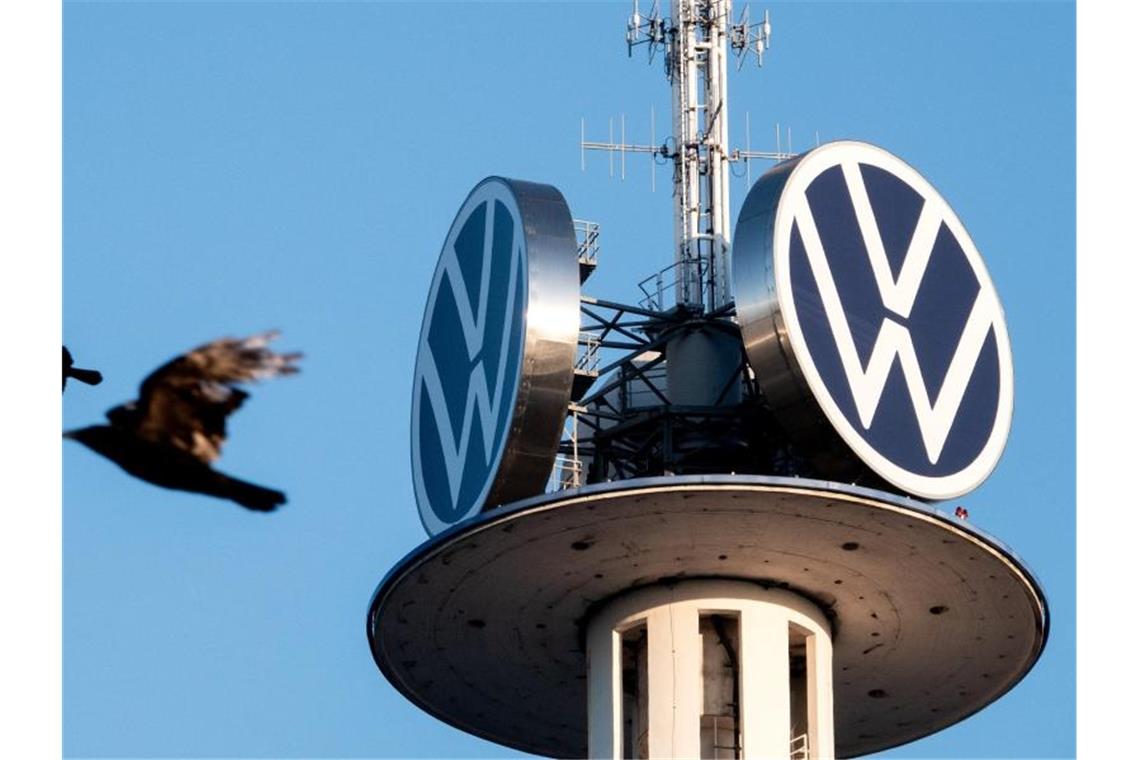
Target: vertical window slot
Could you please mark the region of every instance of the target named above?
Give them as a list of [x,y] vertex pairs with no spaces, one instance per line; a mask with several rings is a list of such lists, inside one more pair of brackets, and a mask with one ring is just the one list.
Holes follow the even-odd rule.
[[699,630],[702,652],[702,711],[700,719],[701,760],[740,760],[742,753],[740,712],[741,692],[740,641],[740,619],[738,614],[719,613],[715,614],[703,613],[699,616]]
[[648,728],[648,643],[647,625],[643,622],[621,633],[621,737],[622,759],[641,760],[649,757]]
[[809,737],[810,733],[808,720],[809,688],[810,681],[808,671],[807,645],[810,634],[807,630],[794,624],[789,624],[789,677],[791,714],[790,719],[790,760],[809,760],[810,756]]

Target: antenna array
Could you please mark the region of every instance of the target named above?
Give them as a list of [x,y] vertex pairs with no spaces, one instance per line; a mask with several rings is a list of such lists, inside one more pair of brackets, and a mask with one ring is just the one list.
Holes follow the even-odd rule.
[[[791,153],[729,149],[726,53],[730,45],[741,64],[751,54],[761,66],[763,53],[770,46],[771,24],[766,10],[761,22],[751,24],[747,5],[737,23],[731,23],[731,0],[671,0],[669,17],[662,16],[657,0],[644,16],[635,0],[626,31],[627,53],[644,44],[650,61],[662,50],[666,76],[672,87],[672,136],[658,146],[654,134],[649,145],[626,143],[623,115],[620,142],[615,142],[611,120],[609,142],[586,141],[584,119],[581,140],[583,170],[586,149],[609,151],[612,177],[614,153],[620,155],[621,177],[625,178],[625,153],[644,153],[673,163],[674,237],[677,303],[696,313],[709,313],[733,302],[729,273],[731,268],[729,162],[758,159],[781,160],[791,157]],[[655,115],[651,112],[651,129],[655,134]]]

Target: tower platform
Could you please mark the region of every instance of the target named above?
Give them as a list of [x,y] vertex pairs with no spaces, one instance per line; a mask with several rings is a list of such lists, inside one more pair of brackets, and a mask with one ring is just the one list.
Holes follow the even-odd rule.
[[964,719],[1009,691],[1034,665],[1048,636],[1048,608],[1040,584],[1010,549],[975,528],[920,501],[831,482],[759,476],[708,475],[647,478],[594,485],[515,502],[468,519],[422,544],[387,573],[371,600],[366,630],[376,663],[391,683],[420,708],[457,728],[507,746],[552,757],[582,757],[587,755],[587,675],[585,623],[607,600],[635,588],[701,578],[741,580],[797,593],[820,608],[832,627],[836,755],[845,757],[867,754],[921,738]]

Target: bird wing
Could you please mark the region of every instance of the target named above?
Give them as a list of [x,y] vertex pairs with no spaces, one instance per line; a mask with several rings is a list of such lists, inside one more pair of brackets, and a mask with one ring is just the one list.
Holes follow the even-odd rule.
[[226,418],[243,404],[249,394],[233,385],[299,372],[293,363],[301,357],[300,353],[276,354],[266,345],[277,336],[277,332],[269,332],[242,339],[223,338],[201,346],[168,362],[150,374],[142,383],[138,402],[114,408],[107,415],[112,424],[131,428],[136,435],[151,442],[176,447],[207,463],[217,460],[226,437]]

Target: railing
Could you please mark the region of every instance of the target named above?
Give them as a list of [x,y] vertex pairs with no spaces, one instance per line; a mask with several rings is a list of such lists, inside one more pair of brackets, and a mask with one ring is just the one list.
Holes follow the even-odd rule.
[[741,737],[737,727],[737,721],[735,717],[730,715],[722,715],[704,714],[700,718],[702,757],[708,760],[734,760],[741,756]]
[[560,454],[556,456],[554,466],[546,490],[548,492],[581,487],[583,478],[583,464],[580,459],[572,456]]
[[664,311],[676,304],[680,293],[686,282],[691,301],[686,305],[699,306],[711,301],[711,284],[708,277],[709,259],[704,255],[683,261],[677,261],[639,282],[638,286],[644,295],[638,303],[643,308],[658,311]]
[[575,363],[575,369],[586,374],[597,374],[600,364],[600,335],[584,331],[579,334],[578,344],[582,350]]
[[578,256],[580,261],[592,264],[596,263],[599,246],[598,242],[600,229],[599,223],[577,219],[573,220],[578,246]]
[[569,405],[567,416],[563,425],[563,445],[569,444],[569,452],[557,455],[546,485],[545,492],[550,493],[561,490],[581,487],[584,482],[584,463],[579,455],[578,442],[578,415],[586,410],[582,406],[573,403]]
[[808,741],[808,735],[804,733],[793,738],[790,743],[790,760],[809,760],[810,756]]

